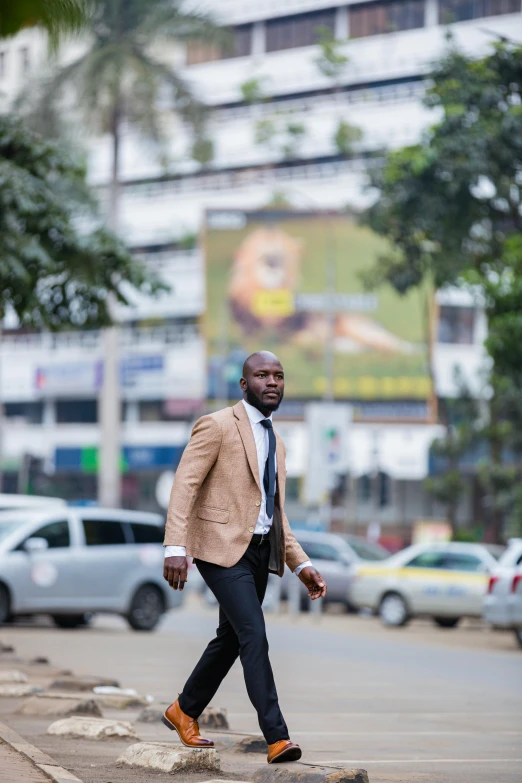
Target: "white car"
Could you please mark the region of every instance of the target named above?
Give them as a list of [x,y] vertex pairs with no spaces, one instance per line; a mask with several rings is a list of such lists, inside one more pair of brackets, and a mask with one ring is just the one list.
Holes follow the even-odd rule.
[[507,549],[499,560],[497,567],[490,576],[488,587],[483,606],[483,616],[485,621],[496,628],[513,629],[518,642],[522,648],[522,539],[512,539]]
[[[348,598],[356,608],[368,608],[377,613],[386,626],[403,626],[412,618],[418,616],[432,617],[436,624],[445,628],[455,627],[463,616],[480,617],[482,613],[482,604],[490,575],[497,565],[497,561],[492,551],[484,545],[451,542],[440,544],[413,545],[378,563],[363,563],[353,566]],[[502,548],[491,548],[499,556]]]
[[0,511],[23,508],[40,509],[46,509],[59,506],[63,507],[67,505],[65,500],[59,498],[35,495],[14,494],[0,493]]
[[57,506],[39,511],[29,509],[0,512],[0,623],[23,615],[50,614],[58,627],[71,628],[83,625],[90,614],[100,612],[117,613],[126,618],[132,628],[144,631],[153,630],[166,610],[181,605],[184,593],[172,590],[163,578],[163,551],[164,518],[156,514],[102,508]]

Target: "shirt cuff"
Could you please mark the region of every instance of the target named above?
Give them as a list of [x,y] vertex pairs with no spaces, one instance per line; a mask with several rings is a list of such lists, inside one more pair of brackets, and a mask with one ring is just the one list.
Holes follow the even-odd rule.
[[308,560],[304,562],[297,566],[293,573],[297,576],[298,576],[301,571],[306,567],[313,567],[311,562],[312,561]]
[[178,557],[186,557],[186,547],[182,546],[170,545],[164,546],[165,552],[165,558],[177,556]]

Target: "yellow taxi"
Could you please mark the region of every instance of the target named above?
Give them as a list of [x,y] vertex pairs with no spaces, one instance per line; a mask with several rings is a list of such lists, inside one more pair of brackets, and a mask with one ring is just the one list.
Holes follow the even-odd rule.
[[455,627],[463,616],[480,617],[490,574],[497,565],[497,559],[503,548],[476,544],[449,542],[440,544],[425,544],[413,545],[378,563],[359,563],[353,567],[348,596],[349,602],[357,608],[368,608],[378,614],[384,624],[390,626],[404,626],[415,616],[430,616],[438,626],[448,628]]

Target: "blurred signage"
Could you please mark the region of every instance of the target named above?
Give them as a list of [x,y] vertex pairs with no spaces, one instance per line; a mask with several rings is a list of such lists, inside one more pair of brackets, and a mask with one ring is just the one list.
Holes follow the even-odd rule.
[[[160,468],[173,468],[177,466],[184,450],[184,446],[129,446],[123,448],[121,457],[120,466],[122,473],[144,470],[152,470]],[[90,473],[96,473],[98,469],[98,457],[99,451],[97,447],[86,447],[82,448],[55,448],[55,468],[57,472]]]
[[421,520],[414,523],[412,535],[412,544],[422,544],[443,543],[451,540],[452,533],[451,526],[447,521],[423,521]]
[[163,404],[163,408],[166,416],[172,418],[187,418],[196,415],[200,415],[204,412],[205,402],[203,399],[166,399]]
[[308,455],[306,475],[304,490],[304,499],[307,505],[321,505],[327,502],[329,492],[335,484],[336,477],[347,473],[350,465],[349,437],[352,424],[353,412],[351,406],[343,403],[312,403],[307,406],[306,415],[306,421],[308,433]]
[[122,386],[126,387],[135,386],[139,383],[142,384],[144,380],[144,376],[153,383],[163,376],[164,368],[164,359],[163,355],[135,355],[124,359],[120,363],[120,378]]
[[[367,293],[362,282],[362,273],[374,264],[387,248],[385,241],[345,215],[320,212],[209,210],[203,240],[207,278],[207,309],[204,320],[208,351],[210,396],[223,399],[233,391],[237,394],[237,378],[231,389],[222,369],[261,347],[276,352],[285,367],[287,399],[314,399],[322,396],[327,386],[324,370],[326,350],[334,347],[334,392],[336,398],[362,401],[417,401],[425,418],[430,414],[425,402],[432,397],[432,386],[428,369],[428,342],[424,303],[431,292],[427,289],[400,296],[387,284]],[[327,279],[335,280],[335,290],[326,291]]]
[[37,367],[35,382],[36,389],[44,395],[55,396],[65,396],[69,394],[78,394],[95,393],[101,388],[103,376],[103,363],[99,360],[89,362],[71,362],[60,364],[53,364]]

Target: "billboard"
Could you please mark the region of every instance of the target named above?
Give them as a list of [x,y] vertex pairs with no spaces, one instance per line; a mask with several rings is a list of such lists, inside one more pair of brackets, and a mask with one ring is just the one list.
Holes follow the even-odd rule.
[[231,210],[211,210],[207,212],[204,240],[207,283],[207,306],[204,327],[208,351],[210,396],[223,399],[236,396],[242,361],[251,352],[265,348],[278,354],[285,369],[287,398],[320,399],[331,385],[336,399],[360,400],[428,400],[431,396],[431,384],[428,369],[428,336],[426,304],[431,299],[427,290],[415,290],[402,297],[388,285],[368,292],[363,285],[362,273],[374,265],[386,246],[385,241],[344,214],[280,210],[245,211]]

